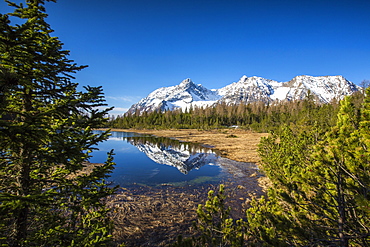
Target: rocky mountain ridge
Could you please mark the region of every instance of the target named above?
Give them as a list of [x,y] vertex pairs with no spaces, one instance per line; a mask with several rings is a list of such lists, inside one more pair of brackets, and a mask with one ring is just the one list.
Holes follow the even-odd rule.
[[205,107],[220,103],[233,104],[245,103],[246,104],[261,101],[265,103],[270,103],[275,101],[294,100],[302,100],[308,96],[312,97],[315,101],[322,103],[328,103],[335,99],[340,99],[357,91],[361,88],[349,81],[342,76],[319,76],[317,77],[304,75],[298,76],[287,82],[279,82],[255,76],[251,77],[244,76],[237,82],[232,83],[220,89],[208,89],[200,84],[196,84],[190,79],[183,80],[179,85],[160,88],[154,91],[134,105],[127,112],[132,114],[136,112],[142,113],[158,110],[163,111],[168,110],[181,109],[185,110],[191,107]]

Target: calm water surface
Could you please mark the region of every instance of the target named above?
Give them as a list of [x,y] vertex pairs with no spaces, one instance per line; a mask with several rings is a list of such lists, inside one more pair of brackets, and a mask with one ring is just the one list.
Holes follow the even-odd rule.
[[219,164],[219,157],[212,149],[197,145],[181,142],[168,138],[156,137],[127,132],[113,132],[108,140],[98,145],[99,151],[94,151],[90,160],[93,163],[103,163],[106,159],[108,152],[113,148],[115,153],[114,160],[116,166],[109,180],[115,185],[119,185],[123,187],[128,187],[131,185],[137,185],[157,186],[167,184],[182,186],[188,184],[193,185],[205,183],[218,183],[226,179],[229,175]]

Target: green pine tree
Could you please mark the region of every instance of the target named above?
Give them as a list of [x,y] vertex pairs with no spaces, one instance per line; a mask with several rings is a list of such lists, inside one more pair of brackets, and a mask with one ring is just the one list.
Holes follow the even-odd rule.
[[[369,129],[368,123],[370,119],[367,113],[370,109],[368,104],[370,91],[369,90],[361,109],[357,110],[351,102],[350,98],[345,98],[341,103],[337,124],[327,135],[325,140],[316,147],[316,151],[313,156],[315,160],[312,173],[307,173],[307,181],[309,185],[316,186],[316,190],[321,192],[312,201],[312,203],[321,206],[321,211],[324,209],[326,213],[326,230],[327,238],[331,243],[335,243],[339,246],[366,246],[370,245],[370,174]],[[320,209],[317,207],[310,207],[311,211],[319,213]]]
[[261,142],[260,152],[262,159],[262,167],[273,184],[268,193],[268,200],[263,199],[254,202],[252,207],[247,211],[248,225],[252,236],[270,246],[329,246],[370,246],[370,240],[370,192],[369,134],[370,106],[369,90],[360,110],[356,108],[349,97],[344,99],[341,103],[336,126],[324,135],[315,129],[295,132],[287,128],[279,135],[274,135]]
[[[51,36],[52,31],[46,20],[44,0],[27,0],[25,5],[5,1],[16,10],[12,13],[0,15],[0,147],[0,242],[2,246],[103,246],[111,241],[112,224],[107,216],[108,211],[102,199],[114,192],[104,180],[113,168],[112,152],[109,153],[106,163],[95,168],[89,173],[82,172],[91,152],[99,142],[107,139],[109,133],[94,134],[92,129],[99,127],[107,122],[106,115],[110,109],[98,111],[98,107],[105,106],[101,87],[85,87],[85,92],[77,91],[77,83],[72,82],[73,74],[86,66],[78,66],[67,58],[69,52],[62,49],[62,44],[57,37]],[[17,19],[17,25],[12,25],[10,18]]]
[[267,196],[268,200],[263,198],[258,201],[253,202],[251,208],[247,212],[249,235],[258,242],[262,241],[265,245],[274,246],[296,246],[303,245],[310,242],[313,237],[316,238],[317,230],[314,226],[310,224],[312,218],[310,213],[301,206],[307,203],[307,196],[305,192],[307,187],[304,177],[309,168],[309,164],[313,162],[311,155],[314,151],[313,146],[320,139],[321,133],[316,127],[309,131],[301,131],[297,129],[293,131],[291,128],[285,127],[280,134],[274,134],[267,138],[261,140],[260,148],[261,164],[263,170],[272,183],[272,187],[268,191]]
[[204,205],[200,204],[198,206],[197,212],[198,220],[193,224],[197,234],[191,238],[187,238],[183,239],[180,235],[177,241],[172,246],[184,247],[197,246],[227,246],[234,247],[245,246],[246,243],[244,238],[245,234],[245,223],[243,219],[235,220],[230,217],[230,212],[231,208],[227,206],[225,201],[227,197],[224,191],[224,185],[220,184],[218,192],[216,194],[212,189],[208,193],[208,199]]

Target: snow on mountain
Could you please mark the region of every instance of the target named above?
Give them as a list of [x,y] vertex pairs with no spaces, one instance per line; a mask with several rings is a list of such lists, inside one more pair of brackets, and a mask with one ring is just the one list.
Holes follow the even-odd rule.
[[200,107],[204,107],[219,103],[233,104],[248,103],[259,101],[266,103],[275,101],[292,100],[299,100],[303,99],[309,95],[319,102],[323,103],[327,103],[334,99],[342,99],[344,96],[349,95],[361,88],[348,80],[341,76],[322,76],[316,77],[303,75],[298,76],[287,82],[279,82],[255,76],[251,77],[244,76],[237,82],[232,83],[220,89],[208,89],[199,84],[195,84],[189,79],[184,80],[179,85],[168,87],[163,87],[154,91],[134,105],[129,109],[128,113],[143,112],[148,112],[158,110],[188,109],[195,106]]
[[[311,95],[317,100],[323,103],[328,103],[334,99],[341,99],[345,96],[350,94],[356,91],[360,88],[353,83],[347,80],[342,76],[321,76],[317,77],[309,76],[297,76],[290,81],[282,84],[282,87],[276,89],[278,90],[276,91],[287,88],[286,99],[290,100],[297,99],[295,100],[304,99],[307,95],[310,90]],[[272,99],[274,96],[272,94]]]
[[273,92],[272,84],[279,83],[274,81],[266,79],[259,77],[251,77],[243,76],[239,81],[226,86],[222,88],[216,92],[223,97],[218,101],[230,104],[237,104],[243,102],[249,102],[262,101],[266,103],[270,101],[270,96]]
[[200,84],[197,85],[192,82],[191,79],[186,79],[176,86],[166,87],[160,88],[154,91],[134,105],[130,108],[128,112],[133,113],[138,110],[139,112],[159,110],[163,111],[168,110],[173,110],[177,108],[181,108],[183,109],[188,108],[192,105],[193,106],[209,106],[213,104],[221,98],[215,90],[210,90],[204,87]]

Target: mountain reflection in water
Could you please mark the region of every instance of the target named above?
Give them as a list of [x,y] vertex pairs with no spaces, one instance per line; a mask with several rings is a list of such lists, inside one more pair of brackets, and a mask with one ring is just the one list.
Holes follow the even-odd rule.
[[215,165],[217,161],[218,157],[216,153],[209,148],[203,147],[199,145],[195,145],[193,144],[180,142],[172,139],[167,138],[155,137],[137,137],[128,137],[124,138],[127,142],[137,147],[140,151],[144,153],[152,160],[157,163],[175,167],[184,174],[188,174],[188,172],[194,169],[198,169],[205,165]]
[[181,186],[188,185],[218,183],[233,176],[239,179],[247,176],[245,170],[255,172],[255,164],[239,162],[220,157],[217,152],[208,147],[197,144],[181,142],[173,139],[162,137],[158,137],[130,132],[120,132],[112,131],[109,139],[103,142],[98,145],[98,150],[94,150],[90,159],[90,163],[103,163],[106,159],[107,152],[114,149],[114,157],[115,167],[108,180],[114,184],[123,187],[128,187],[138,185],[153,186],[170,185]]

